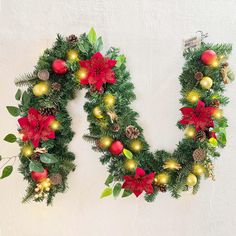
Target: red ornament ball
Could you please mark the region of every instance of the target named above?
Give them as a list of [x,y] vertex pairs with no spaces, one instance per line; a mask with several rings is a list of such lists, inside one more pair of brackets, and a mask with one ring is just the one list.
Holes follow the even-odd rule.
[[44,169],[43,172],[38,172],[32,171],[31,174],[31,178],[36,182],[40,182],[48,177],[48,170],[46,169]]
[[124,147],[122,143],[119,141],[114,141],[111,145],[109,149],[109,152],[110,150],[111,154],[116,155],[120,155],[122,152]]
[[201,61],[206,65],[211,65],[217,58],[217,54],[212,50],[208,50],[204,51],[201,55]]
[[52,64],[53,73],[54,72],[57,74],[65,74],[68,70],[67,65],[66,67],[66,62],[64,60],[60,59],[55,59]]

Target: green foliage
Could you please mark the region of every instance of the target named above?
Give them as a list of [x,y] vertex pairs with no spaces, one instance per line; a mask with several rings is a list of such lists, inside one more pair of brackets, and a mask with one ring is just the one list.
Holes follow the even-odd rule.
[[113,191],[112,192],[112,188],[108,187],[106,188],[105,188],[101,194],[100,198],[102,198],[107,197],[111,195]]
[[6,107],[8,111],[12,116],[16,117],[20,115],[20,109],[17,107],[12,106],[8,106]]
[[13,134],[9,134],[3,139],[7,142],[12,143],[16,142],[17,139],[15,135]]
[[7,167],[6,165],[3,169],[0,179],[2,179],[8,177],[10,174],[11,176],[11,174],[13,170],[13,166],[9,165]]

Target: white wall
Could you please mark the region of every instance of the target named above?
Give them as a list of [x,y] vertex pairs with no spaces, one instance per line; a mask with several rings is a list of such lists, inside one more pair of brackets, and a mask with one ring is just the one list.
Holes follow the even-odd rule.
[[[65,0],[47,0],[33,1],[1,0],[0,19],[0,95],[1,107],[0,138],[11,132],[16,132],[16,120],[7,114],[5,106],[15,104],[14,96],[15,92],[14,79],[17,75],[32,71],[41,52],[52,44],[57,33],[67,35],[74,33],[78,35],[94,26],[98,34],[103,36],[106,50],[110,46],[120,47],[127,57],[129,68],[136,88],[137,100],[133,105],[140,114],[140,123],[144,127],[146,137],[153,149],[162,148],[172,151],[182,135],[175,125],[180,113],[178,77],[184,62],[181,49],[182,39],[193,35],[195,31],[202,30],[209,33],[208,41],[236,43],[236,2],[232,0],[180,0],[176,1],[166,0]],[[149,204],[142,198],[115,199],[111,198],[100,200],[99,196],[106,176],[106,168],[99,163],[99,156],[91,150],[90,144],[81,139],[88,126],[82,107],[84,103],[84,91],[70,104],[69,109],[73,118],[73,126],[76,134],[70,149],[76,153],[78,167],[75,173],[71,174],[69,181],[70,188],[66,194],[57,195],[53,207],[47,207],[43,204],[21,204],[21,198],[24,193],[26,184],[16,170],[10,178],[0,182],[0,236],[95,236],[122,235],[141,236],[145,235],[186,236],[236,236],[236,187],[235,183],[236,173],[235,145],[236,133],[236,97],[235,93],[236,83],[227,86],[227,95],[231,98],[231,102],[225,110],[230,126],[228,130],[228,146],[221,152],[222,156],[216,163],[217,182],[204,181],[197,196],[188,193],[178,200],[173,199],[167,194],[160,195],[155,203]],[[13,155],[19,151],[18,146],[1,142],[0,154]],[[231,65],[236,73],[235,49],[231,58]]]

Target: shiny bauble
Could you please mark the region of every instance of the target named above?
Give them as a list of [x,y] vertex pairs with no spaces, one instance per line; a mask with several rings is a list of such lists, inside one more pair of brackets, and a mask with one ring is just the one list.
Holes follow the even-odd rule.
[[136,169],[138,165],[136,161],[133,159],[127,159],[124,163],[124,167],[127,171],[134,172]]
[[200,164],[194,164],[193,167],[193,173],[198,176],[200,176],[204,174],[206,169],[205,168],[205,167]]
[[200,82],[201,87],[206,90],[208,90],[212,87],[213,83],[212,79],[209,77],[205,76],[205,78],[204,76]]
[[71,49],[73,50],[69,50],[67,53],[67,56],[68,60],[73,61],[78,61],[79,60],[79,56],[78,51]]
[[21,152],[22,156],[29,158],[30,157],[33,155],[34,151],[33,147],[30,145],[25,145],[21,148]]
[[194,138],[196,134],[196,131],[194,127],[190,126],[189,126],[185,128],[184,133],[187,138]]
[[113,139],[109,136],[104,136],[100,138],[99,141],[99,146],[101,149],[105,149],[105,150],[109,148],[111,146]]
[[200,94],[196,91],[192,90],[194,91],[189,92],[186,97],[187,100],[192,103],[197,103],[200,98]]
[[137,139],[135,139],[131,141],[130,144],[130,149],[135,152],[140,152],[141,151],[143,146],[141,141]]
[[88,70],[86,68],[82,68],[82,66],[75,74],[76,77],[79,81],[84,79],[87,78],[88,74]]
[[159,185],[166,185],[169,181],[170,176],[166,173],[161,173],[157,174],[154,178],[154,184]]
[[221,109],[216,109],[213,114],[213,117],[216,119],[221,119],[223,116],[223,110]]
[[196,185],[197,183],[197,179],[196,175],[195,175],[191,173],[187,176],[186,183],[186,185],[190,187],[192,187]]
[[48,177],[48,170],[46,169],[44,169],[43,172],[38,172],[32,171],[31,174],[31,178],[36,182],[40,182],[44,180]]
[[217,147],[218,146],[218,142],[216,138],[212,137],[211,137],[208,141],[212,147]]
[[116,97],[114,95],[110,94],[106,94],[103,99],[104,104],[108,107],[113,107],[114,106],[116,101]]
[[204,51],[201,55],[201,61],[206,65],[210,65],[217,60],[217,54],[212,50],[208,50]]
[[34,95],[37,97],[38,97],[48,94],[48,93],[50,89],[49,84],[46,82],[41,82],[39,83],[35,85],[34,84],[33,91],[32,89]]
[[122,143],[121,142],[117,140],[118,141],[114,141],[111,145],[109,149],[110,153],[113,155],[120,155],[123,151],[124,147]]
[[181,165],[175,160],[170,159],[170,160],[165,161],[164,165],[163,166],[164,169],[174,170],[178,170],[181,169]]
[[102,119],[103,118],[102,111],[99,106],[95,106],[97,107],[93,108],[92,112],[95,118],[96,117],[98,119]]
[[68,69],[66,65],[66,62],[64,60],[60,59],[55,59],[52,64],[52,69],[54,73],[62,75],[66,73],[67,73]]
[[52,121],[49,126],[52,130],[56,131],[60,129],[61,125],[59,121],[55,119],[55,120]]

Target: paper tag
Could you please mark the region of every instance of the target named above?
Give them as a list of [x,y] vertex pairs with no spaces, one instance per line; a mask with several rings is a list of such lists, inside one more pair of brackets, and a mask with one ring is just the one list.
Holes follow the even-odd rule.
[[199,47],[201,44],[201,36],[195,36],[188,39],[184,40],[183,41],[183,49],[186,50],[186,49]]

